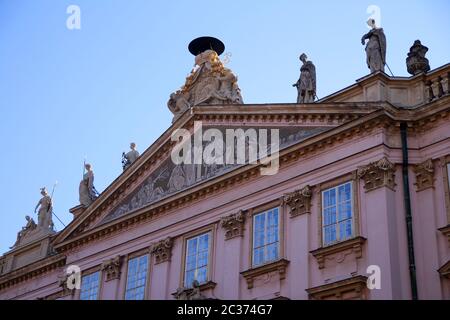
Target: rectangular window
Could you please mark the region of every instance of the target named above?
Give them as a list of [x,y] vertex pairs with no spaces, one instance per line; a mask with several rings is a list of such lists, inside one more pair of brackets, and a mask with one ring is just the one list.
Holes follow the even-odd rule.
[[82,280],[80,298],[80,300],[96,300],[98,299],[99,287],[100,275],[100,271],[84,276],[83,275]]
[[352,188],[352,182],[348,182],[338,186],[322,191],[322,225],[323,245],[329,245],[335,242],[342,241],[351,238],[353,235],[353,211]]
[[128,261],[127,282],[125,296],[125,300],[144,300],[145,296],[145,292],[147,279],[147,275],[149,260],[148,255],[145,255],[131,259]]
[[278,260],[279,256],[279,208],[274,208],[267,211],[257,214],[253,216],[253,249],[252,262],[253,266],[261,265],[273,261]]
[[194,280],[197,280],[200,284],[208,281],[208,268],[210,248],[211,237],[211,233],[208,232],[189,239],[187,240],[186,247],[187,247],[186,254],[184,284],[187,287],[191,287]]

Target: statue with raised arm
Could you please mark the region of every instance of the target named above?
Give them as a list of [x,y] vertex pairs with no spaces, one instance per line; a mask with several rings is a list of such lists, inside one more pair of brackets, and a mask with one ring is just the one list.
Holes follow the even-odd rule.
[[123,153],[122,157],[123,157],[122,161],[123,169],[124,170],[128,168],[131,164],[135,162],[140,155],[138,151],[136,149],[136,145],[134,142],[130,143],[130,149],[132,150],[127,153]]
[[372,29],[366,34],[362,36],[361,42],[363,45],[366,44],[366,40],[368,40],[365,50],[366,52],[366,60],[368,67],[372,73],[379,71],[384,71],[384,67],[386,63],[386,38],[384,32],[382,28],[377,28],[376,24],[374,19],[370,19],[366,22]]
[[293,87],[297,87],[298,93],[297,99],[297,103],[310,103],[314,102],[316,95],[316,72],[314,64],[310,61],[307,60],[307,55],[303,52],[299,58],[303,64],[300,70],[301,72],[300,77],[297,83],[293,84]]
[[35,208],[34,212],[36,213],[39,207],[38,216],[38,227],[45,229],[49,229],[53,226],[52,217],[53,208],[52,205],[52,200],[47,191],[45,187],[40,189],[40,190],[42,197],[39,201]]
[[84,167],[85,168],[85,172],[79,186],[79,198],[80,204],[86,207],[88,207],[97,197],[97,193],[94,186],[94,173],[90,164],[85,164]]

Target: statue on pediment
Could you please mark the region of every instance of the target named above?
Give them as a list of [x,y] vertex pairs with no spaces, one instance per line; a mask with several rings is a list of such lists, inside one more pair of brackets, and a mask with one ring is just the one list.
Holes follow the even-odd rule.
[[84,166],[85,171],[83,175],[83,179],[80,181],[79,190],[79,198],[80,204],[86,207],[88,207],[97,197],[98,192],[96,190],[94,186],[94,173],[90,164],[86,163]]
[[40,194],[41,192],[42,197],[37,204],[34,211],[35,213],[38,212],[38,226],[39,228],[48,229],[53,229],[52,213],[53,211],[52,202],[52,198],[49,196],[47,191],[45,187],[40,189]]
[[415,40],[415,41],[408,54],[406,60],[407,67],[407,71],[412,75],[416,75],[420,73],[427,73],[430,69],[429,60],[425,57],[428,50],[428,48],[422,44],[420,40]]
[[218,56],[224,51],[224,44],[217,39],[208,37],[202,37],[193,40],[189,46],[191,53],[195,55],[195,65],[182,88],[171,94],[170,98],[168,102],[168,107],[174,115],[174,121],[189,108],[199,105],[205,105],[244,104],[239,87],[237,83],[237,77],[230,69],[226,68]]
[[368,67],[372,73],[379,71],[384,71],[384,67],[386,63],[386,38],[384,33],[383,28],[377,28],[376,24],[374,19],[370,19],[366,22],[372,29],[360,39],[363,45],[366,44],[366,40],[368,40],[365,50],[366,52],[366,60]]
[[123,170],[126,170],[131,164],[135,162],[140,155],[138,151],[136,149],[136,145],[133,141],[131,144],[130,142],[130,148],[131,150],[127,153],[123,152],[122,157],[122,162]]
[[26,235],[31,231],[35,230],[37,227],[36,223],[35,222],[31,217],[27,215],[25,218],[27,222],[25,226],[18,232],[17,237],[15,244],[11,247],[9,248],[11,249],[17,246]]
[[304,53],[302,53],[299,58],[303,64],[300,70],[301,72],[299,80],[292,86],[297,87],[298,93],[297,99],[297,103],[310,103],[314,102],[316,95],[316,70],[314,64],[310,61],[307,60],[307,55]]

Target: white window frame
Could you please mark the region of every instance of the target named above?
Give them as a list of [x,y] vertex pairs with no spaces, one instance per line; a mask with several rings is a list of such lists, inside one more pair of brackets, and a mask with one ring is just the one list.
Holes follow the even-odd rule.
[[[150,264],[150,258],[149,254],[142,254],[128,259],[127,266],[127,274],[126,279],[124,299],[132,301],[132,300],[136,300],[136,292],[135,292],[137,289],[143,287],[141,286],[137,287],[129,288],[129,281],[130,275],[129,270],[130,266],[130,262],[136,259],[138,260],[138,269],[136,273],[137,276],[140,272],[139,267],[140,258],[141,259],[145,257],[147,258],[146,271],[146,275],[144,285],[144,296],[142,300],[145,300],[147,295],[146,293],[148,285],[149,276]],[[128,291],[132,291],[133,289],[134,293],[133,299],[127,299],[127,295]]]
[[[97,300],[99,299],[100,288],[101,284],[101,273],[100,271],[96,271],[82,276],[81,281],[80,296],[80,300]],[[95,299],[92,299],[90,291],[95,287],[93,287],[89,286],[86,291],[86,288],[84,286],[86,279],[89,278],[93,277],[95,274],[98,278],[98,280],[95,295]],[[83,294],[87,291],[88,291],[88,295],[87,299],[83,299]]]
[[[208,282],[210,273],[211,259],[212,240],[213,234],[211,231],[207,231],[188,238],[186,239],[185,244],[185,255],[183,280],[184,286],[190,288],[192,285],[192,283],[186,283],[187,279],[187,272],[194,270],[194,279],[197,280],[197,273],[199,269],[198,264],[198,258],[199,254],[198,250],[199,242],[200,244],[199,238],[203,236],[208,235],[208,246],[206,270],[206,279],[202,282],[199,281],[200,284]],[[197,239],[196,256],[196,265],[195,269],[188,269],[189,245],[189,241],[195,240],[193,239]]]
[[[323,246],[328,246],[344,241],[351,239],[355,236],[355,208],[354,189],[353,191],[354,186],[352,181],[348,181],[329,188],[327,188],[321,191],[321,226],[322,240]],[[350,185],[350,192],[351,214],[351,234],[348,238],[340,239],[340,223],[344,221],[350,219],[339,220],[339,195],[338,188],[348,184]],[[336,224],[336,240],[326,243],[326,235],[325,228],[332,224],[325,225],[325,214],[324,216],[325,209],[329,208],[331,207],[325,207],[325,198],[324,194],[329,191],[334,189],[336,193]]]
[[[274,207],[257,213],[253,215],[252,220],[252,262],[252,267],[257,267],[276,261],[280,259],[281,253],[281,211],[280,207]],[[268,212],[273,210],[277,210],[278,215],[277,226],[277,250],[278,256],[274,259],[266,258],[267,254],[267,247],[274,243],[266,243],[268,222]],[[262,246],[264,249],[264,257],[262,262],[258,264],[255,264],[255,248],[255,243],[256,239],[255,234],[256,230],[255,225],[256,217],[261,215],[265,215],[264,245]],[[260,248],[262,247],[257,247]]]

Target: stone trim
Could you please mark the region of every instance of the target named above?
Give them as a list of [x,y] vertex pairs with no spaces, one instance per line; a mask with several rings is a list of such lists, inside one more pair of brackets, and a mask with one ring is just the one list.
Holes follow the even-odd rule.
[[317,300],[323,300],[328,298],[335,299],[342,299],[343,294],[350,292],[354,292],[356,296],[351,299],[358,298],[362,300],[367,299],[366,291],[367,285],[367,276],[358,275],[353,277],[327,284],[307,289],[306,290],[309,295],[310,299]]
[[[440,158],[439,160],[442,171],[443,179],[444,195],[445,201],[445,205],[447,217],[447,222],[450,226],[450,186],[449,188],[450,183],[449,178],[450,180],[450,173],[447,167],[447,166],[450,162],[450,155],[448,155]],[[449,240],[450,242],[450,237]]]
[[362,166],[358,168],[357,173],[358,177],[363,179],[365,184],[364,187],[367,193],[382,187],[387,187],[395,191],[395,164],[391,163],[387,158],[388,157],[384,157],[376,162],[369,163],[368,165]]
[[429,188],[433,188],[434,186],[434,174],[435,172],[433,163],[432,159],[429,159],[419,164],[415,165],[414,170],[416,178],[416,182],[414,183],[416,187],[416,191],[418,192]]
[[120,279],[121,273],[122,259],[123,261],[122,256],[120,256],[120,255],[103,262],[101,266],[101,271],[105,273],[106,274],[106,278],[105,280],[106,282],[111,281],[116,279]]
[[161,263],[170,261],[171,257],[173,244],[174,242],[173,238],[169,237],[166,237],[168,238],[159,241],[151,245],[150,252],[155,258],[155,265]]
[[50,257],[13,271],[5,275],[0,277],[0,291],[7,288],[14,286],[18,284],[48,273],[64,266],[66,261],[66,255],[56,255],[51,257]]
[[[414,119],[414,115],[409,111],[405,114],[387,104],[380,105],[384,110],[373,112],[362,119],[357,119],[353,122],[347,123],[301,142],[280,152],[280,168],[294,162],[308,154],[314,154],[321,151],[325,148],[363,134],[371,134],[372,130],[378,127],[390,128],[395,125],[395,121],[404,119],[413,122],[417,125],[409,130],[418,130],[431,122],[435,123],[437,119],[433,113],[440,112],[439,121],[447,121],[450,113],[446,111],[444,103],[446,99],[441,99],[436,102],[428,104],[413,110],[418,119]],[[230,173],[218,178],[213,182],[188,190],[188,192],[177,195],[147,208],[143,209],[111,223],[92,230],[85,234],[81,235],[83,228],[79,229],[82,222],[77,223],[77,232],[73,233],[74,237],[65,239],[65,229],[55,240],[55,249],[59,252],[70,251],[89,242],[98,240],[127,229],[132,225],[141,223],[161,216],[170,210],[184,206],[189,202],[201,200],[218,192],[223,192],[239,184],[259,176],[259,168],[254,166],[237,169]],[[94,221],[96,217],[90,217],[87,222],[86,226]],[[146,157],[140,157],[141,162]],[[391,119],[394,115],[397,120]],[[146,163],[145,170],[149,168]],[[90,215],[92,212],[82,214]],[[121,188],[122,192],[126,189]]]
[[273,272],[278,272],[280,281],[286,278],[286,270],[288,265],[291,261],[284,259],[280,259],[280,260],[260,266],[241,272],[241,274],[245,279],[247,283],[247,288],[251,290],[254,286],[254,281],[256,277]]
[[448,242],[450,247],[450,224],[449,224],[446,226],[438,229],[442,234],[448,238]]
[[209,281],[204,283],[200,284],[197,283],[197,285],[194,289],[194,287],[189,288],[183,287],[178,288],[177,291],[171,294],[176,300],[205,300],[209,298],[207,298],[201,294],[201,292],[209,290],[214,290],[217,284],[213,281]]
[[363,245],[367,239],[363,237],[360,236],[347,240],[328,246],[319,248],[309,252],[316,258],[320,269],[325,268],[325,261],[327,257],[334,254],[343,252],[349,250],[355,254],[356,259],[362,258],[362,249]]
[[311,202],[312,194],[311,187],[308,185],[300,189],[296,190],[290,193],[285,194],[283,197],[283,204],[288,206],[290,209],[290,217],[293,218],[305,214],[311,214]]
[[242,210],[238,211],[240,212],[224,217],[222,217],[220,221],[221,226],[225,229],[225,240],[228,240],[232,239],[236,237],[243,237],[244,235],[246,217],[246,213]]
[[450,279],[450,260],[449,260],[442,266],[438,269],[438,271],[441,277],[443,277],[447,279]]

